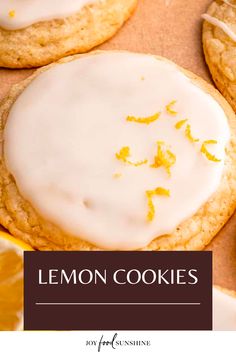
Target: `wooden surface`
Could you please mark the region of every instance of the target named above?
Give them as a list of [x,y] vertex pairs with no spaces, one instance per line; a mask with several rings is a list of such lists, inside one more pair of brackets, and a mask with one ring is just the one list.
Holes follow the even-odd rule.
[[[203,57],[201,42],[201,14],[203,14],[212,0],[172,0],[167,8],[165,0],[139,0],[139,4],[136,12],[133,16],[114,38],[101,46],[102,49],[124,49],[139,52],[151,53],[164,56],[174,61],[178,64],[188,69],[211,82],[210,76]],[[236,214],[227,224],[220,233],[208,247],[209,250],[213,250],[214,260],[214,279],[215,283],[221,286],[236,290]],[[17,82],[31,74],[32,70],[12,70],[0,69],[0,99],[6,95],[11,85]]]

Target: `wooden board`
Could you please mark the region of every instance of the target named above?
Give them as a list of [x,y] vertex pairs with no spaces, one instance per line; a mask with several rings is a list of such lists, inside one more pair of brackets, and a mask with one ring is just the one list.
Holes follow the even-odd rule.
[[[114,38],[101,46],[102,49],[124,49],[139,52],[151,53],[164,56],[174,61],[178,64],[188,69],[209,81],[211,81],[209,73],[204,60],[201,42],[201,14],[203,14],[212,0],[175,0],[169,1],[170,5],[166,7],[166,0],[139,0],[139,4],[136,12],[133,16]],[[236,290],[236,213],[215,239],[206,249],[213,250],[214,260],[214,279],[215,283],[221,286]],[[0,69],[0,100],[7,93],[12,84],[18,82],[32,73],[32,70],[12,70]]]

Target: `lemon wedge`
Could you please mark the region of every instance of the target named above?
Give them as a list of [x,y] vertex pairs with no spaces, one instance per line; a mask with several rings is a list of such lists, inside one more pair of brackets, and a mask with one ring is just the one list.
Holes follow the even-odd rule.
[[16,239],[4,232],[0,231],[0,330],[3,331],[23,330],[23,254],[24,250],[32,250],[31,247]]

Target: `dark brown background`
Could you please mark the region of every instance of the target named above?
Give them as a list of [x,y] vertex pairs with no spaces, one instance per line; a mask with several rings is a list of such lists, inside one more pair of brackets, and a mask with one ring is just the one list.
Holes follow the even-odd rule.
[[[125,49],[134,51],[151,53],[161,55],[173,60],[177,63],[210,81],[210,76],[203,57],[201,42],[201,14],[203,14],[212,0],[172,0],[171,5],[167,8],[164,0],[139,0],[138,8],[135,14],[115,37],[100,47],[103,49]],[[214,280],[216,284],[236,291],[236,214],[228,223],[207,249],[213,250],[214,258]],[[11,85],[19,81],[29,75],[33,71],[29,70],[10,70],[0,69],[0,100],[7,93]]]

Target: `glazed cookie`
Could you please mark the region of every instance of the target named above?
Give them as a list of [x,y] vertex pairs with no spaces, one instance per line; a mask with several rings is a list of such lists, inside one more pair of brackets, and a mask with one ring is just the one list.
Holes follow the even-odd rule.
[[123,24],[132,14],[137,4],[137,0],[62,0],[46,1],[42,6],[42,1],[38,0],[31,1],[27,0],[0,0],[0,66],[11,68],[26,68],[42,66],[48,64],[61,58],[73,54],[86,52],[105,41],[114,35]]
[[215,83],[218,88],[236,112],[236,0],[215,0],[210,6],[206,14],[202,16],[205,20],[203,26],[203,46],[206,60]]
[[214,286],[213,291],[213,329],[215,330],[228,331],[232,330],[236,331],[236,292],[232,291],[219,287]]
[[107,51],[71,57],[36,71],[32,77],[14,87],[9,95],[2,104],[0,113],[1,125],[0,222],[15,236],[24,240],[36,249],[93,250],[97,249],[114,250],[201,250],[209,243],[234,212],[236,205],[236,147],[235,143],[236,125],[235,114],[221,95],[212,87],[197,77],[163,58],[141,54]]

